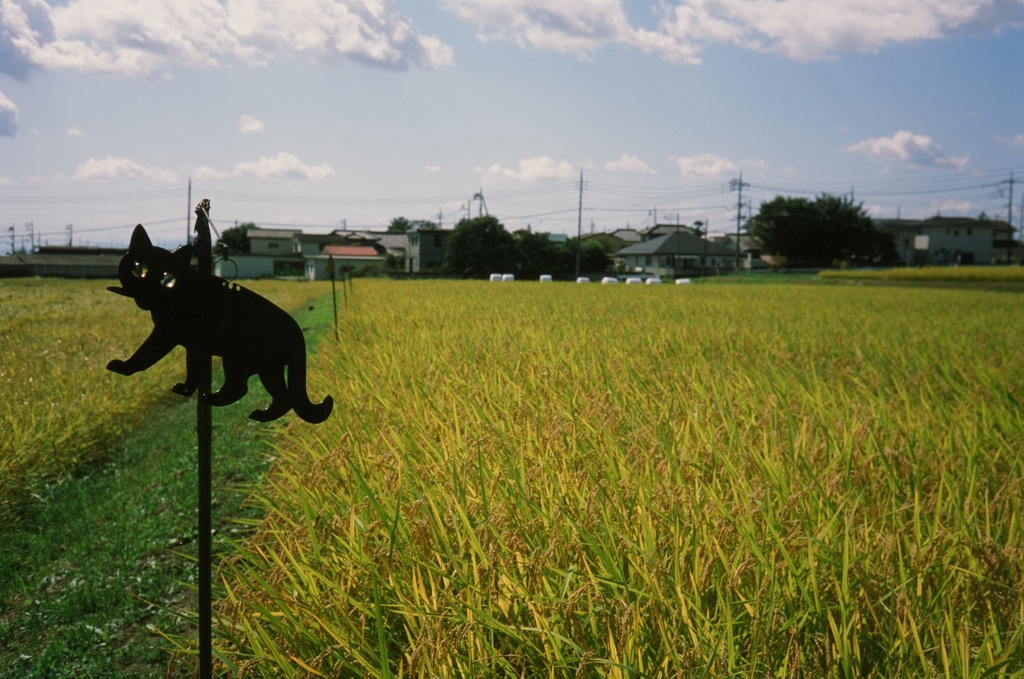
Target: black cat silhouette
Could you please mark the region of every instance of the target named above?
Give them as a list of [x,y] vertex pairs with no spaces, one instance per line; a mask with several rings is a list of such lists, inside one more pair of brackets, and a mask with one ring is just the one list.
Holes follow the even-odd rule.
[[119,264],[119,280],[122,287],[108,287],[110,291],[133,299],[140,308],[151,312],[154,330],[129,359],[109,361],[107,369],[125,376],[148,369],[179,345],[186,349],[186,380],[172,387],[175,393],[189,397],[198,387],[198,356],[207,353],[223,358],[224,385],[215,393],[200,396],[215,406],[224,406],[239,400],[247,391],[247,381],[257,374],[273,401],[265,410],[252,411],[250,418],[264,422],[277,419],[292,409],[305,421],[315,424],[324,421],[332,412],[333,400],[329,395],[319,404],[312,403],[306,393],[306,365],[305,342],[301,329],[289,314],[258,294],[211,275],[207,276],[191,270],[192,246],[185,245],[172,252],[153,245],[143,226],[138,224],[133,232],[128,251]]

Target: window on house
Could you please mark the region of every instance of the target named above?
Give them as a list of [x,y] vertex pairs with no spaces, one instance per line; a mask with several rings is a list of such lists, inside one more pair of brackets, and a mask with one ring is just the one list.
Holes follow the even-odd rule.
[[279,247],[279,243],[275,242],[269,242],[268,244],[268,248],[271,249],[275,249]]

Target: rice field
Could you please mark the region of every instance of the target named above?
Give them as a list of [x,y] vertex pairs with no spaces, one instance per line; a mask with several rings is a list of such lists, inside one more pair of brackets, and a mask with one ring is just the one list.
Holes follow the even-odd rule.
[[[153,326],[149,313],[139,309],[129,300],[106,291],[113,281],[81,281],[50,279],[0,279],[0,441],[0,518],[9,513],[40,484],[106,455],[105,443],[142,423],[147,411],[163,399],[180,399],[169,388],[184,376],[184,351],[179,348],[148,371],[127,378],[105,370],[111,358],[128,358],[148,335]],[[288,309],[328,290],[323,283],[304,285],[261,281],[246,285]]]
[[851,279],[914,282],[989,283],[1024,283],[1024,266],[965,266],[961,267],[941,266],[927,266],[871,270],[835,270],[823,271],[818,275],[822,278],[838,280]]
[[342,340],[325,339],[310,365],[310,392],[335,397],[334,415],[319,427],[295,421],[279,426],[276,463],[252,501],[266,512],[257,532],[221,568],[215,652],[228,674],[249,677],[859,677],[863,676],[1024,677],[1024,410],[1023,318],[1020,295],[969,290],[793,285],[638,286],[361,280],[342,319]]

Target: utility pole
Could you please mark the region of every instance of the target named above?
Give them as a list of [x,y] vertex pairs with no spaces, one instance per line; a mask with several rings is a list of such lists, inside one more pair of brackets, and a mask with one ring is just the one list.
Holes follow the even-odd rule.
[[581,168],[580,172],[579,189],[578,214],[577,249],[576,258],[576,278],[580,278],[582,238],[581,237],[582,211],[583,187],[584,189],[583,172]]
[[738,274],[740,266],[740,232],[742,212],[742,192],[744,187],[749,187],[750,185],[742,181],[742,171],[739,178],[730,181],[730,190],[734,190],[738,191],[736,226],[736,259],[734,272]]
[[73,246],[73,224],[67,224],[66,228],[68,235],[68,245],[69,247]]
[[25,223],[26,230],[28,231],[30,240],[29,253],[33,253],[35,248],[34,229],[34,221],[30,221]]
[[438,229],[441,230],[442,228],[442,223],[443,213],[442,209],[439,209],[438,216]]
[[11,245],[11,254],[13,255],[16,250],[16,242],[15,227],[13,224],[7,229],[10,233]]
[[[1008,195],[1007,222],[1011,230],[1011,241],[1013,237],[1012,210],[1013,192],[1013,187],[1015,183],[1014,173],[1010,172],[1010,178],[999,183],[1000,185],[1005,184],[1009,186]],[[1022,227],[1021,239],[1018,245],[1021,266],[1024,266],[1024,227]]]
[[1010,178],[1007,183],[1009,184],[1008,211],[1008,224],[1012,225],[1012,218],[1013,196],[1013,186],[1015,182],[1013,173],[1011,171]]
[[489,215],[483,193],[482,186],[479,192],[474,194],[471,200],[478,200],[478,217],[482,217],[485,213]]

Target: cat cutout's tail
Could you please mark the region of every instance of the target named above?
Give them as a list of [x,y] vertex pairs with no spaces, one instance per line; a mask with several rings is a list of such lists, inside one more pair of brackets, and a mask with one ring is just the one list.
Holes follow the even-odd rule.
[[332,412],[333,406],[333,400],[331,396],[327,395],[321,403],[315,404],[310,401],[306,389],[306,366],[305,355],[288,365],[288,390],[292,400],[292,408],[298,416],[307,422],[313,424],[318,424],[326,420]]
[[317,404],[312,403],[305,395],[300,403],[296,403],[293,409],[299,417],[311,424],[318,424],[326,420],[332,412],[333,406],[333,400],[328,394],[321,403]]

